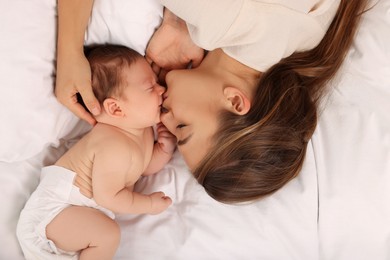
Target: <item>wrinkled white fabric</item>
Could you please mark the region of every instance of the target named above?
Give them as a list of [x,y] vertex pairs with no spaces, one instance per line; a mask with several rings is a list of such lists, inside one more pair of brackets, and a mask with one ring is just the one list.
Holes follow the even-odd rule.
[[40,182],[37,188],[32,194],[21,213],[17,227],[17,235],[25,257],[27,260],[40,259],[77,259],[77,252],[65,252],[57,248],[53,242],[46,237],[46,226],[64,209],[73,205],[91,207],[99,210],[114,220],[115,216],[114,213],[96,204],[94,200],[86,197],[80,193],[79,188],[73,185],[74,178],[77,174],[67,169],[56,166],[49,166],[42,169],[41,178]]

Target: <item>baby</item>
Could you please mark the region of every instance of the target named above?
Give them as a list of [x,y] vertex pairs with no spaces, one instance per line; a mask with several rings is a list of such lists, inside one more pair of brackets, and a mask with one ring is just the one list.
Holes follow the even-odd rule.
[[[120,229],[114,218],[114,213],[125,214],[157,214],[165,210],[173,201],[162,192],[156,192],[149,195],[144,195],[133,191],[134,185],[141,175],[145,176],[158,172],[171,158],[176,146],[176,138],[160,123],[160,112],[164,88],[158,84],[156,76],[147,62],[140,54],[124,46],[110,45],[100,45],[91,49],[87,55],[91,68],[93,90],[102,107],[102,113],[96,117],[97,124],[53,165],[42,169],[40,183],[22,210],[17,228],[17,235],[26,259],[112,259],[120,242]],[[154,141],[153,126],[157,124],[157,142]]]

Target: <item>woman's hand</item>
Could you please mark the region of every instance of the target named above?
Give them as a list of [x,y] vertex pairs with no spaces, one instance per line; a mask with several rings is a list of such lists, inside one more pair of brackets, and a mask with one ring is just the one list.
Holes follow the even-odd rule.
[[159,77],[163,76],[164,78],[166,72],[173,69],[184,69],[191,63],[191,67],[197,67],[201,62],[204,56],[204,50],[193,43],[190,37],[185,21],[184,21],[176,16],[166,8],[164,10],[164,16],[162,24],[154,34],[149,42],[146,51],[146,58],[151,65],[154,71]]
[[77,101],[77,93],[79,93],[84,103],[90,112],[94,115],[98,115],[100,112],[100,105],[92,90],[91,81],[91,71],[89,63],[83,53],[71,55],[68,54],[62,58],[59,54],[57,65],[57,71],[55,93],[58,100],[76,115],[90,124],[93,125],[97,122],[92,115]]
[[94,0],[58,0],[58,27],[57,50],[57,65],[55,94],[58,100],[76,115],[93,125],[97,122],[93,117],[77,100],[77,93],[79,93],[85,105],[92,114],[97,115],[100,113],[100,105],[93,93],[91,83],[91,71],[89,63],[86,58],[83,51],[84,37],[85,33],[92,9]]

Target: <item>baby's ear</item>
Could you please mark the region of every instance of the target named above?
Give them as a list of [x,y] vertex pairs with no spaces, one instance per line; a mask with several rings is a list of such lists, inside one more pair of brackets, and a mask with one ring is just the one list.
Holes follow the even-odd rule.
[[123,117],[123,112],[119,104],[118,100],[117,100],[113,98],[108,98],[103,101],[103,107],[105,111],[109,116],[114,117]]
[[224,91],[225,100],[227,101],[227,108],[232,112],[238,115],[243,115],[247,114],[250,109],[251,106],[250,101],[246,95],[240,90],[238,88],[232,87],[225,87],[223,91]]

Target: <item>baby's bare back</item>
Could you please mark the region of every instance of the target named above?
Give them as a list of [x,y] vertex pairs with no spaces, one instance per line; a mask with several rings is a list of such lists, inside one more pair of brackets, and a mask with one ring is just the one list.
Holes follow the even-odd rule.
[[[74,183],[79,188],[81,193],[90,198],[94,197],[92,184],[94,165],[99,165],[100,169],[108,166],[103,164],[109,164],[115,162],[117,168],[119,164],[123,164],[123,170],[128,177],[124,178],[124,185],[131,190],[135,182],[143,172],[150,160],[153,148],[153,135],[151,131],[150,136],[138,141],[137,138],[132,138],[115,128],[108,125],[97,125],[64,154],[55,164],[70,170],[76,173],[76,177]],[[95,164],[95,155],[103,152],[108,154],[113,158],[105,156],[105,160]],[[123,150],[128,150],[131,155],[127,160],[114,160],[127,151]],[[127,174],[129,172],[132,174]]]

